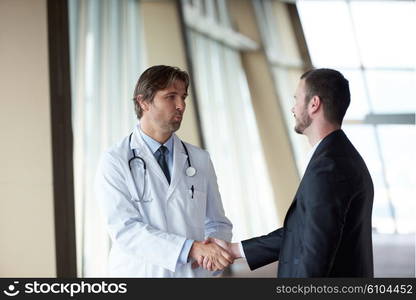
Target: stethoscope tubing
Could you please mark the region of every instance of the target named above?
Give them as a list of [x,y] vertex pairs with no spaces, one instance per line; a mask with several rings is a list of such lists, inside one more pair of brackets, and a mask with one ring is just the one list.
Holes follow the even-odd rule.
[[[136,155],[135,151],[136,150],[131,148],[131,150],[133,157],[130,158],[128,162],[130,172],[132,171],[131,162],[135,160],[135,159],[139,159],[142,162],[144,171],[143,184],[143,190],[142,194],[140,198],[143,199],[145,190],[146,177],[147,167],[145,160],[141,157]],[[184,149],[187,156],[188,169],[192,169],[193,171],[193,175],[190,176],[192,176],[196,173],[195,169],[192,167],[188,150],[184,142],[182,140],[181,142],[182,144]],[[132,136],[132,132],[129,137],[129,146],[131,147],[131,142]],[[134,177],[132,173],[133,180],[134,182]],[[187,176],[189,176],[187,172],[186,171]]]

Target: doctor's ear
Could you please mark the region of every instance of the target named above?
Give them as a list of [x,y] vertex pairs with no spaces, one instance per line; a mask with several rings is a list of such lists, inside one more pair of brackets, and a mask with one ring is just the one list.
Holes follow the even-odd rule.
[[144,101],[143,95],[139,94],[136,98],[136,101],[140,106],[143,112],[144,111],[148,111],[149,109],[149,102],[145,100]]

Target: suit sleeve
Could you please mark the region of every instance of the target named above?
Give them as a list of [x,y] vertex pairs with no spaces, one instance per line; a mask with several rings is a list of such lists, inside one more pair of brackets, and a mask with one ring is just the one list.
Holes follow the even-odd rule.
[[343,172],[336,165],[335,161],[326,158],[322,160],[315,162],[311,169],[312,173],[304,183],[305,189],[305,194],[304,209],[305,215],[302,240],[303,245],[300,256],[297,277],[327,277],[332,267],[335,257],[338,246],[339,247],[350,202],[348,181],[346,177],[342,177]]
[[127,253],[132,256],[140,258],[147,262],[170,270],[174,272],[182,249],[186,239],[180,236],[156,229],[146,223],[144,223],[139,211],[132,202],[127,186],[120,160],[109,153],[105,153],[101,159],[99,167],[96,175],[95,188],[97,200],[102,211],[111,240]]
[[284,228],[280,228],[266,235],[242,241],[242,244],[245,256],[250,269],[250,270],[254,270],[258,268],[276,261],[279,259],[280,251],[284,234]]
[[207,195],[207,203],[205,223],[205,237],[215,237],[227,241],[231,241],[232,235],[232,224],[225,214],[217,182],[217,177],[211,160],[208,154],[207,159],[207,178],[208,182]]

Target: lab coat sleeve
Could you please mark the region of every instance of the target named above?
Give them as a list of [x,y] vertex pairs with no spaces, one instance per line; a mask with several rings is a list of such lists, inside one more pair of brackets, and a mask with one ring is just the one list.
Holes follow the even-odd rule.
[[221,198],[218,187],[216,174],[211,160],[209,155],[207,155],[207,178],[208,182],[207,195],[207,203],[205,225],[205,237],[215,237],[227,241],[231,241],[232,235],[232,224],[225,214]]
[[109,152],[106,152],[101,159],[96,176],[95,187],[97,200],[102,211],[112,242],[116,244],[129,255],[142,259],[147,263],[160,266],[174,272],[182,249],[184,245],[186,238],[154,228],[148,224],[144,223],[139,211],[135,206],[131,199],[127,186],[120,159]]

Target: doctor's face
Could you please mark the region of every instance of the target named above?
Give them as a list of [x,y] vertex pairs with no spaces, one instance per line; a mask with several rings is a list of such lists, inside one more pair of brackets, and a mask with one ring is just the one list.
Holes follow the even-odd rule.
[[185,83],[179,80],[178,80],[165,89],[157,91],[154,97],[153,102],[149,103],[148,110],[144,112],[148,120],[156,127],[154,129],[163,131],[165,133],[172,133],[178,130],[181,124],[186,105],[185,100],[188,94],[186,88]]
[[307,107],[306,96],[306,91],[305,80],[300,80],[294,97],[295,99],[295,103],[291,110],[295,118],[296,123],[294,128],[295,132],[300,133],[298,134],[303,134],[305,130],[311,125],[312,121],[308,113]]

